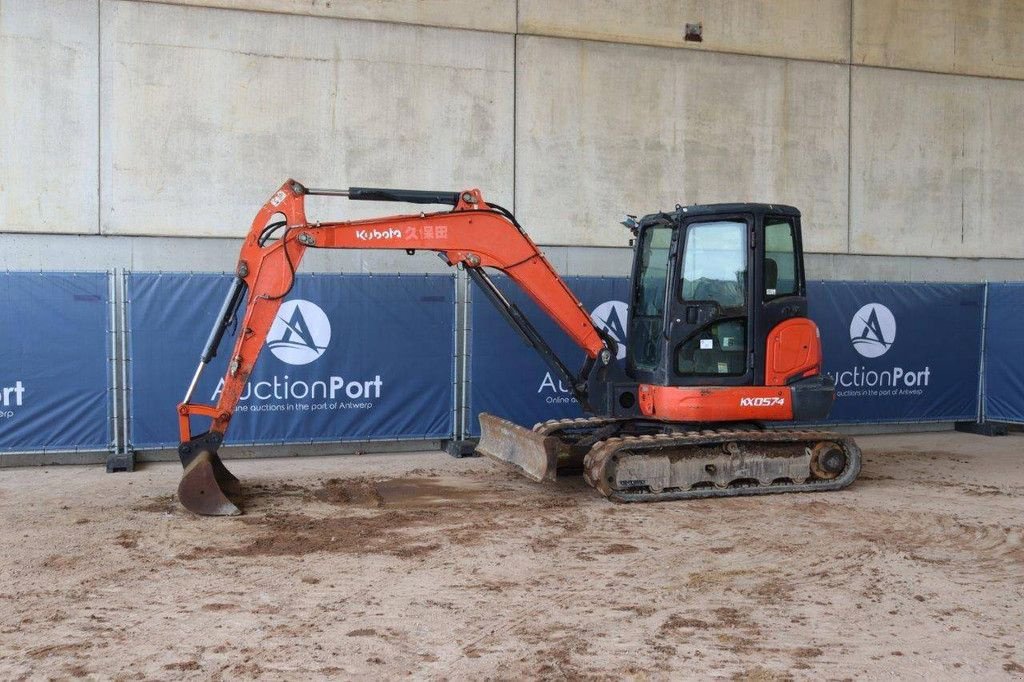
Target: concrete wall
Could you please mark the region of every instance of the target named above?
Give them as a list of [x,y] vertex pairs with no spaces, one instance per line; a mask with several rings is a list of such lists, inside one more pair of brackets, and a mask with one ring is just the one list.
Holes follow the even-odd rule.
[[[516,0],[169,0],[172,4],[301,15],[368,20],[513,33],[516,29]],[[168,0],[146,0],[165,4]]]
[[[752,200],[792,203],[804,210],[811,275],[903,279],[1024,279],[1024,232],[1017,228],[1024,202],[1020,122],[1024,104],[1024,0],[984,3],[963,0],[649,0],[641,4],[619,0],[175,0],[1,0],[0,16],[0,267],[228,269],[253,213],[270,192],[288,176],[319,186],[384,185],[445,189],[479,185],[490,199],[515,207],[523,223],[559,264],[572,273],[619,274],[630,260],[620,214],[669,208],[677,203]],[[313,268],[434,270],[431,259],[365,254],[317,254]],[[334,201],[310,203],[314,219],[391,213],[396,207]],[[702,23],[703,42],[684,41],[686,23]]]
[[1020,227],[1024,209],[1024,81],[919,73],[900,70],[855,67],[852,74],[851,213],[851,252],[873,254],[1024,258],[1024,231]]
[[[101,228],[104,233],[191,236],[242,235],[257,208],[290,176],[316,187],[346,186],[347,182],[372,186],[459,188],[486,181],[489,195],[501,204],[512,202],[513,37],[474,31],[145,3],[104,1],[101,5],[103,114],[101,126]],[[320,213],[311,204],[310,218],[325,217],[340,209],[353,216],[379,214],[380,206],[337,204]]]
[[853,0],[853,61],[858,64],[966,75],[976,75],[1015,79],[1024,79],[1024,3],[1012,0]]
[[[631,44],[648,45],[820,61],[846,62],[849,54],[850,8],[848,0],[787,0],[783,2],[767,2],[763,0],[649,0],[642,2],[629,2],[625,0],[519,0],[519,31],[526,34],[543,35]],[[686,23],[701,23],[702,42],[693,42],[684,40]]]
[[744,200],[795,204],[805,210],[814,229],[807,234],[809,249],[841,253],[847,246],[847,154],[848,76],[841,65],[584,41],[522,36],[517,45],[517,207],[524,225],[539,227],[542,242],[615,246],[629,234],[618,223],[624,213],[646,213],[684,203],[711,203]]
[[98,27],[95,4],[72,0],[3,0],[0,4],[0,186],[0,232],[54,233],[96,233],[98,208],[98,81],[97,77]]

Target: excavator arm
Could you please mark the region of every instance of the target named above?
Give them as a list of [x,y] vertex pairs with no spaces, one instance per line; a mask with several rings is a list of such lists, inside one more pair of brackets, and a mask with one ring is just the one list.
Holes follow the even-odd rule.
[[[237,492],[238,482],[221,461],[217,453],[282,301],[290,293],[305,250],[310,248],[424,250],[436,251],[451,267],[461,264],[503,315],[569,385],[582,405],[587,406],[587,377],[595,366],[607,366],[615,356],[615,341],[595,327],[585,308],[506,209],[485,203],[478,189],[454,192],[359,188],[343,190],[311,189],[289,179],[261,208],[241,249],[236,274],[178,412],[180,438],[179,455],[185,469],[178,495],[185,507],[199,514],[220,515],[240,513],[226,495]],[[575,375],[562,363],[519,310],[503,296],[483,269],[491,268],[507,274],[587,354],[583,369]],[[448,211],[340,222],[307,222],[303,201],[307,195],[343,196],[350,199],[452,205]],[[239,330],[216,406],[191,402],[203,369],[216,355],[225,331],[237,320],[243,301],[247,302],[238,325]],[[192,417],[210,418],[208,430],[193,435]]]

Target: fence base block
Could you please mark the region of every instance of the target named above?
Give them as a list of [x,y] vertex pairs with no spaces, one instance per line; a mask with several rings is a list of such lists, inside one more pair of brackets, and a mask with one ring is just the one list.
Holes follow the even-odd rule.
[[134,451],[130,451],[123,453],[113,453],[107,456],[106,469],[107,473],[128,472],[134,471],[135,461],[135,455]]
[[984,421],[986,422],[955,422],[955,430],[962,432],[988,436],[1003,436],[1007,435],[1008,431],[1007,425],[1002,423]]
[[456,458],[475,457],[479,457],[475,449],[479,439],[456,440],[450,440],[445,442],[445,450],[451,456]]

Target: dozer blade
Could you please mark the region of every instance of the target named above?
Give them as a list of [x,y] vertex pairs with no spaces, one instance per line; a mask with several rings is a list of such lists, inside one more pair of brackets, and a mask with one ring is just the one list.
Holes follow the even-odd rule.
[[240,491],[238,479],[231,474],[222,462],[217,454],[204,450],[192,460],[185,469],[178,487],[178,497],[183,506],[191,512],[202,515],[217,516],[240,515],[240,510],[226,495],[237,495]]
[[532,431],[508,421],[486,413],[480,413],[481,437],[476,449],[481,454],[508,465],[536,482],[556,480],[558,459],[558,440]]

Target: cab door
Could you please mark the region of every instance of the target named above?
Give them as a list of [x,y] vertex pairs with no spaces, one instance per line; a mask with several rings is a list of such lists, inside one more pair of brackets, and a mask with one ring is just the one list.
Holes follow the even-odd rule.
[[[772,330],[781,323],[792,318],[806,317],[808,313],[799,212],[769,213],[764,216],[760,242],[764,246],[759,252],[758,284],[755,291],[758,310],[753,336],[764,346]],[[755,384],[764,384],[766,379],[767,347],[754,347]],[[775,366],[771,370],[779,372],[779,363],[787,365],[777,352],[773,359]],[[799,343],[795,343],[791,351],[799,354]]]
[[671,296],[672,264],[677,249],[678,229],[674,222],[663,217],[641,228],[634,264],[632,280],[633,289],[629,309],[626,362],[628,376],[641,383],[664,385],[666,372],[666,307]]
[[754,269],[755,217],[751,214],[738,213],[688,218],[681,220],[666,309],[666,371],[662,385],[677,386],[712,385],[751,385],[754,378],[752,311],[756,304],[752,297]]

